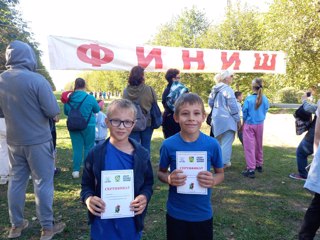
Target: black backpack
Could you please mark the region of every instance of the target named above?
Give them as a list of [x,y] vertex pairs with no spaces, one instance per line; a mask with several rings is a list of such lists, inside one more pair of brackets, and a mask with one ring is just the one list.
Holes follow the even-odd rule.
[[92,114],[90,112],[90,114],[87,120],[82,116],[82,114],[79,109],[84,101],[87,97],[88,95],[85,96],[85,97],[75,109],[69,102],[67,103],[70,107],[71,109],[68,115],[67,122],[67,129],[70,131],[80,131],[86,129]]

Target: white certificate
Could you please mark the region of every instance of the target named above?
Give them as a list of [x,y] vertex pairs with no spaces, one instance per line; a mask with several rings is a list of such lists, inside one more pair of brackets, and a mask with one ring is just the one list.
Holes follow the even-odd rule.
[[176,151],[176,168],[182,170],[187,177],[186,182],[183,186],[177,186],[177,193],[190,194],[196,194],[207,195],[208,189],[200,186],[198,182],[197,177],[198,173],[202,171],[207,171],[207,151]]
[[135,212],[130,210],[130,204],[134,199],[134,187],[133,170],[131,169],[129,170],[109,170],[101,171],[101,197],[105,204],[105,212],[101,214],[101,219],[107,219],[118,218],[133,217]]

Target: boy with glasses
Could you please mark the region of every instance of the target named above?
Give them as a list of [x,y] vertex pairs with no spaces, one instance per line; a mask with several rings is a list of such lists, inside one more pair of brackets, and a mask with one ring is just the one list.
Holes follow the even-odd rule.
[[[141,239],[144,224],[144,218],[146,214],[147,206],[153,192],[152,188],[153,182],[153,173],[151,165],[149,152],[134,140],[128,138],[136,121],[136,108],[130,100],[122,99],[112,101],[108,106],[106,122],[111,136],[104,142],[95,146],[89,153],[85,161],[82,180],[81,200],[86,204],[89,212],[89,224],[91,224],[91,239]],[[107,219],[101,219],[101,215],[108,207],[101,198],[101,171],[106,170],[122,170],[124,169],[133,169],[134,183],[134,199],[130,205],[131,210],[134,211],[134,217]]]

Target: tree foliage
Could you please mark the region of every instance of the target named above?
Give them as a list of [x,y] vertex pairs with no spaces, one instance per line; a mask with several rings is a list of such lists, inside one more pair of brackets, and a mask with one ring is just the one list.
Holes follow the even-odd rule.
[[320,75],[320,70],[317,66],[320,60],[320,18],[319,14],[320,6],[320,2],[312,0],[275,0],[265,17],[265,34],[263,43],[266,48],[271,48],[275,50],[281,50],[287,53],[287,75],[276,76],[275,81],[282,87],[294,87],[298,89],[305,89],[318,84]]
[[49,82],[54,91],[55,87],[50,76],[48,72],[45,68],[40,58],[42,54],[38,47],[40,45],[34,41],[33,36],[24,20],[23,20],[19,11],[15,7],[19,4],[19,0],[0,0],[0,61],[0,72],[5,71],[5,51],[7,46],[11,41],[16,40],[20,40],[29,44],[34,50],[36,54],[38,62],[38,72],[44,76]]
[[[298,91],[318,85],[320,70],[317,66],[320,56],[319,52],[320,46],[320,2],[312,0],[274,0],[267,12],[263,13],[244,5],[239,0],[234,2],[226,10],[226,16],[220,24],[210,24],[204,11],[198,10],[195,6],[190,9],[185,9],[177,16],[160,26],[157,34],[150,40],[149,44],[162,46],[232,50],[259,50],[284,51],[287,55],[287,74],[262,74],[242,73],[236,74],[233,89],[242,91],[246,96],[251,90],[251,81],[256,77],[263,77],[265,86],[264,92],[272,101],[277,99],[277,91],[282,88],[293,87]],[[88,74],[90,85],[96,90],[104,87],[110,90],[122,90],[126,84],[128,73],[113,72],[93,73]],[[206,101],[213,83],[213,74],[189,74],[181,74],[182,80],[192,92],[196,92]],[[159,95],[163,90],[166,83],[163,73],[146,73],[146,82],[154,87]]]

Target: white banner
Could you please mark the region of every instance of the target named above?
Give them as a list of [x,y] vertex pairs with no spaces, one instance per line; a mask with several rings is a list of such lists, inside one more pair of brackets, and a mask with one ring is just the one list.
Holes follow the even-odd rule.
[[172,47],[141,45],[129,46],[76,38],[55,36],[49,36],[48,40],[50,64],[51,70],[123,70],[130,71],[133,66],[140,65],[150,72],[162,72],[166,71],[170,68],[174,68],[178,69],[182,72],[197,73],[212,73],[227,69],[235,72],[252,73],[273,73],[284,74],[286,71],[286,54],[281,51],[251,51],[229,50],[206,49],[192,48]]

